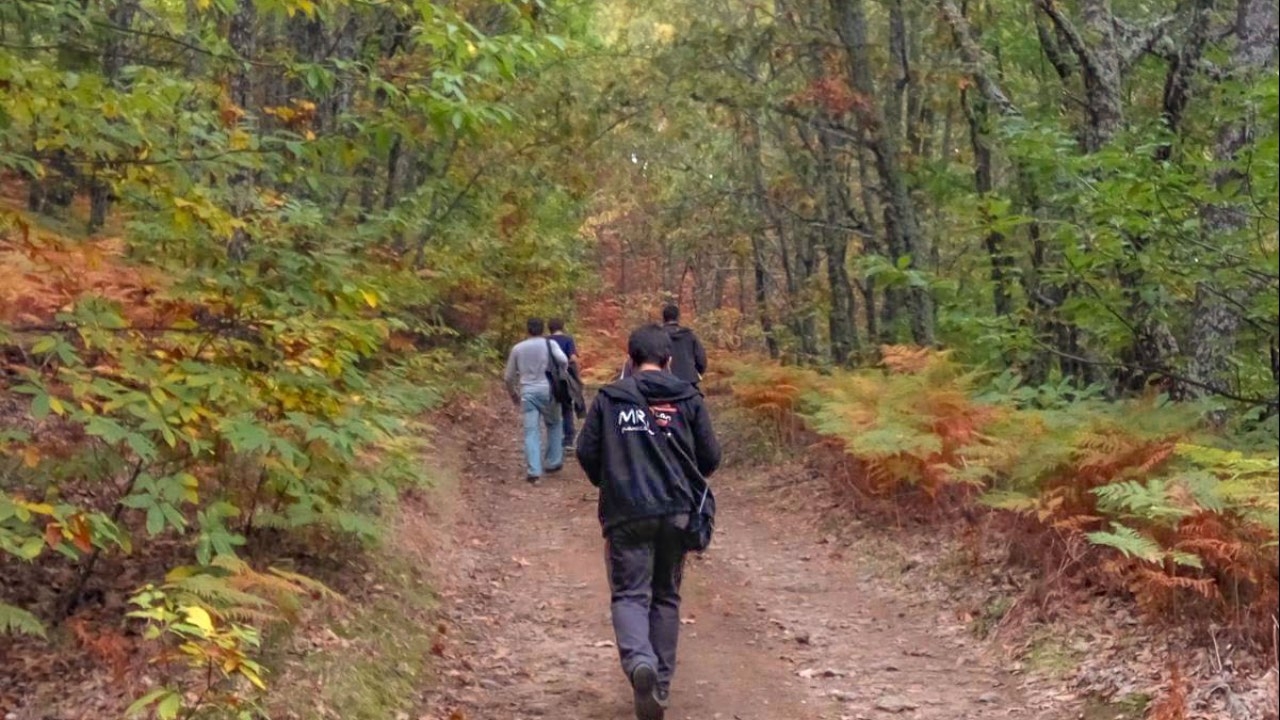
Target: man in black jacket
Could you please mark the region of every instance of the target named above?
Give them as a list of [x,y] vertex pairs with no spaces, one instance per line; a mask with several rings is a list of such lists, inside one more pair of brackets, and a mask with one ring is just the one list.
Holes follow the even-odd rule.
[[672,356],[671,340],[665,328],[650,324],[631,333],[627,350],[636,373],[601,389],[586,417],[577,446],[577,457],[592,484],[600,490],[598,512],[606,542],[612,616],[622,666],[633,687],[637,718],[644,720],[662,720],[674,671],[679,627],[680,586],[685,553],[685,533],[694,504],[691,477],[704,479],[717,469],[721,450],[701,395],[690,383],[664,371]]
[[707,370],[707,357],[703,345],[692,330],[679,324],[680,314],[679,306],[668,304],[662,309],[663,325],[672,342],[672,357],[669,370],[676,376],[698,387],[702,376]]

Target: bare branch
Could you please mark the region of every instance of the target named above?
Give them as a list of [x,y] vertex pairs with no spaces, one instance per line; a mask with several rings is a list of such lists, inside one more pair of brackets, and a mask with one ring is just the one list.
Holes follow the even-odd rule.
[[1036,27],[1042,50],[1061,80],[1065,83],[1074,74],[1074,68],[1067,57],[1063,55],[1062,50],[1058,42],[1052,35],[1049,27],[1047,27],[1041,15],[1037,14],[1035,20]]
[[1058,8],[1054,0],[1037,0],[1037,6],[1049,17],[1079,60],[1086,72],[1096,76],[1100,71],[1098,59],[1070,19]]
[[952,0],[940,0],[940,8],[954,34],[962,56],[979,88],[990,103],[994,105],[1002,116],[1016,116],[1021,114],[996,81],[987,70],[989,64],[987,55],[973,40],[970,26],[967,20]]
[[1157,51],[1157,46],[1162,45],[1164,41],[1168,39],[1167,30],[1176,21],[1176,16],[1170,16],[1158,20],[1145,27],[1136,27],[1118,18],[1114,18],[1113,21],[1117,34],[1122,41],[1120,51],[1122,66],[1128,68],[1137,60],[1143,56]]

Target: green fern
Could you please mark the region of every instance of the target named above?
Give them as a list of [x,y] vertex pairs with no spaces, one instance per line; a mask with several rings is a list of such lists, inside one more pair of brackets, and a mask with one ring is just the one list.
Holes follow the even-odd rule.
[[1138,559],[1154,565],[1163,566],[1166,560],[1171,560],[1177,565],[1199,569],[1204,567],[1202,559],[1195,554],[1182,551],[1167,551],[1153,539],[1128,526],[1113,521],[1111,531],[1099,531],[1088,533],[1087,537],[1091,543],[1117,550],[1127,557]]
[[1195,513],[1196,509],[1177,505],[1170,493],[1169,483],[1162,479],[1156,478],[1143,483],[1136,481],[1122,481],[1099,487],[1092,490],[1099,500],[1099,508],[1106,512],[1124,517],[1134,518],[1168,527],[1175,525],[1177,521]]
[[47,638],[44,626],[34,615],[27,611],[11,605],[0,603],[0,634],[24,634],[43,638]]
[[209,574],[198,574],[172,581],[168,586],[178,593],[190,595],[208,605],[215,607],[253,607],[264,608],[272,605],[269,601],[257,595],[239,589],[231,585],[226,578]]
[[1165,554],[1161,546],[1148,536],[1142,534],[1130,527],[1119,523],[1112,523],[1112,531],[1099,531],[1088,533],[1087,537],[1093,544],[1112,548],[1120,552],[1127,557],[1135,558],[1152,563],[1162,563]]
[[1239,452],[1191,444],[1180,444],[1176,451],[1177,457],[1193,467],[1176,476],[1204,508],[1219,513],[1232,513],[1249,522],[1267,529],[1274,540],[1280,538],[1280,456],[1247,456]]
[[994,509],[1004,510],[1019,513],[1028,513],[1037,509],[1040,505],[1039,501],[1035,496],[1014,490],[993,490],[982,495],[980,501],[985,505]]

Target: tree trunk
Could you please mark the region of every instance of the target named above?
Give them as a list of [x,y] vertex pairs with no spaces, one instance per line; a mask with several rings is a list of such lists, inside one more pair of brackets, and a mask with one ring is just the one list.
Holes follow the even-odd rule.
[[[884,256],[879,237],[878,230],[875,226],[875,219],[879,216],[878,205],[870,176],[869,163],[866,157],[867,150],[861,145],[856,149],[857,157],[859,187],[864,219],[867,227],[867,239],[864,244],[864,254]],[[885,291],[886,296],[882,308],[885,313],[884,324],[880,322],[881,318],[877,311],[876,292],[877,286],[874,278],[866,277],[861,284],[866,324],[866,336],[869,343],[886,343],[891,341],[882,334],[882,328],[892,328],[896,320],[896,309],[901,304],[891,297],[891,293],[897,291],[891,288]]]
[[[118,91],[124,87],[120,74],[124,64],[124,45],[138,8],[138,0],[116,0],[108,14],[109,21],[115,28],[108,33],[103,52],[102,69],[104,78],[113,89]],[[100,164],[95,171],[90,187],[90,216],[88,222],[88,232],[95,233],[104,227],[108,215],[112,194],[110,182],[102,177],[108,167]]]
[[[970,130],[970,134],[975,166],[975,189],[979,197],[979,203],[990,200],[994,189],[992,161],[992,151],[987,135],[988,116],[985,99],[971,101],[965,91],[965,102]],[[993,229],[988,231],[985,240],[990,266],[993,306],[997,317],[1007,317],[1012,311],[1008,282],[1012,267],[1011,259],[1004,249],[1005,238],[1003,234]]]
[[[774,328],[769,293],[769,278],[766,249],[766,229],[764,223],[756,222],[751,230],[752,256],[755,301],[757,317],[771,358],[777,359],[781,353]],[[776,215],[771,207],[764,181],[761,152],[761,135],[757,118],[749,115],[745,118],[746,154],[745,162],[748,166],[754,204],[761,218],[768,218],[777,229]]]
[[[239,0],[236,13],[232,17],[227,37],[230,47],[239,60],[228,81],[228,88],[231,102],[247,115],[252,104],[253,85],[249,63],[255,52],[254,24],[256,20],[256,10],[253,0]],[[248,212],[253,192],[253,179],[247,170],[239,168],[231,175],[228,181],[232,202],[232,213],[235,218],[243,221]],[[242,223],[234,229],[228,245],[228,256],[233,263],[243,261],[248,251],[249,235]],[[243,124],[243,117],[236,122]]]
[[[1236,346],[1241,317],[1237,307],[1244,298],[1235,296],[1228,290],[1203,282],[1197,287],[1190,340],[1190,362],[1187,369],[1188,383],[1182,390],[1185,394],[1196,396],[1227,391],[1230,387],[1229,373],[1231,356]],[[1211,206],[1204,210],[1205,223],[1211,237],[1222,238],[1248,231],[1249,217],[1246,200],[1251,191],[1247,185],[1247,177],[1232,167],[1238,153],[1252,141],[1255,128],[1247,119],[1222,127],[1217,140],[1214,157],[1225,166],[1218,171],[1215,181],[1221,191],[1236,185],[1235,195],[1238,199]],[[1277,53],[1277,0],[1239,0],[1236,30],[1237,43],[1232,56],[1232,72],[1241,80],[1247,82],[1275,66]]]
[[[868,44],[866,13],[863,0],[830,0],[836,19],[837,31],[846,49],[850,84],[862,101],[859,111],[861,125],[866,129],[868,144],[873,155],[882,184],[885,203],[885,223],[890,253],[895,263],[902,261],[915,270],[923,270],[929,254],[918,228],[913,200],[899,161],[900,140],[886,123],[882,112],[873,100],[877,93],[872,73],[873,61]],[[917,344],[928,346],[935,345],[933,300],[927,288],[913,287],[907,291],[910,307],[912,336]]]
[[835,148],[836,141],[829,132],[819,130],[817,171],[821,177],[823,196],[823,226],[822,235],[826,258],[830,304],[828,311],[828,328],[832,359],[837,366],[848,366],[860,348],[854,318],[856,303],[847,267],[849,232],[845,227],[850,221],[850,211],[845,180]]

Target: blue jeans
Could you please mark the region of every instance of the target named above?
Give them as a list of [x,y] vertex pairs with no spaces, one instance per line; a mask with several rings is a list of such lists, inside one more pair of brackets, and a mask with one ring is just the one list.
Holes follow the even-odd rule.
[[[544,458],[546,467],[554,470],[562,467],[564,460],[563,428],[559,404],[552,399],[549,388],[523,390],[521,396],[527,476],[533,478],[542,477],[544,470]],[[542,449],[542,426],[546,427],[547,449],[544,457]]]

